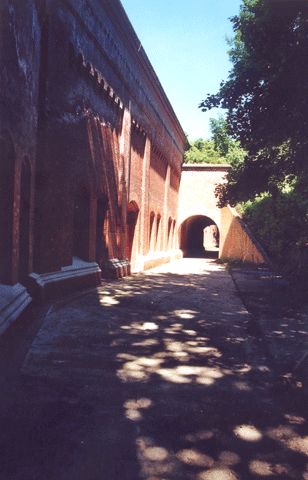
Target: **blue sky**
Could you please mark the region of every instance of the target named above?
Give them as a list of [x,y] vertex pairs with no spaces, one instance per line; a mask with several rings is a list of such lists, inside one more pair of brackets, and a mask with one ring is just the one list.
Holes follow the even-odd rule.
[[226,37],[232,36],[232,25],[228,19],[239,12],[240,0],[174,0],[121,0],[128,16],[153,66],[183,128],[191,140],[201,137],[208,138],[210,134],[208,127],[209,118],[218,115],[217,111],[203,113],[197,106],[205,97],[207,93],[217,93],[221,80],[226,78],[231,66],[228,59]]

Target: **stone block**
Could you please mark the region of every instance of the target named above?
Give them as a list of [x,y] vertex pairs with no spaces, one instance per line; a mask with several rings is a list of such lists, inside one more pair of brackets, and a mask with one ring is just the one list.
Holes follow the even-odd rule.
[[24,286],[18,283],[12,286],[0,284],[0,335],[20,316],[27,306],[31,303],[32,299]]
[[74,256],[72,265],[63,267],[59,271],[48,273],[39,274],[35,273],[31,273],[30,276],[29,288],[35,298],[42,301],[48,300],[76,290],[95,286],[101,284],[101,270],[96,262],[86,262]]

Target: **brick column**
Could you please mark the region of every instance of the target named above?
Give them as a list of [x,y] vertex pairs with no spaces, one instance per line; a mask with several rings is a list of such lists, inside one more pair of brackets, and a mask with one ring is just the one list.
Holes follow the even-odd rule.
[[140,211],[140,245],[139,252],[141,256],[145,256],[148,253],[150,245],[149,232],[150,217],[149,206],[149,173],[150,165],[151,145],[151,141],[147,136],[145,146],[143,162],[142,171],[142,187]]
[[125,258],[127,247],[127,230],[126,226],[127,218],[128,195],[130,183],[130,174],[131,152],[131,121],[130,102],[128,108],[124,108],[122,128],[120,139],[120,157],[121,161],[120,172],[120,188],[119,197],[121,208],[121,230],[120,249],[122,258]]
[[171,168],[169,164],[168,165],[165,179],[164,190],[164,197],[163,214],[162,223],[163,221],[162,228],[163,235],[162,244],[162,249],[163,251],[167,251],[168,247],[168,225],[169,199],[170,177]]

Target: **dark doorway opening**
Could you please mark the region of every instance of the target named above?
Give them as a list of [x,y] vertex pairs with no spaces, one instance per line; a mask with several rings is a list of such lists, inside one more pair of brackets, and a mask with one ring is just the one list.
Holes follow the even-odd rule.
[[100,198],[97,202],[97,208],[96,231],[96,261],[101,267],[105,261],[108,260],[108,250],[106,240],[106,223],[108,208],[108,202],[107,198]]
[[219,244],[219,231],[215,222],[207,216],[197,215],[189,218],[184,221],[181,227],[180,242],[180,247],[183,252],[183,257],[212,258],[218,258]]
[[78,257],[83,260],[88,261],[89,259],[89,232],[90,210],[90,196],[86,189],[82,188],[76,192],[74,204],[73,235],[73,256]]
[[139,213],[139,209],[136,203],[134,202],[130,202],[128,206],[127,217],[127,241],[126,256],[129,261],[133,260],[132,259],[134,246],[135,235],[135,231]]

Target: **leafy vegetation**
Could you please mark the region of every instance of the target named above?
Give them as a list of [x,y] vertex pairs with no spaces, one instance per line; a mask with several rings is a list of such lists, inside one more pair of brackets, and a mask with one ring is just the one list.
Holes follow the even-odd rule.
[[307,261],[308,229],[308,209],[307,196],[308,174],[307,170],[308,152],[308,72],[307,67],[308,45],[308,5],[306,0],[243,0],[239,15],[232,18],[234,37],[229,43],[229,55],[233,65],[227,80],[222,82],[217,94],[210,94],[199,106],[205,111],[215,107],[225,108],[228,133],[239,143],[247,153],[241,161],[233,162],[226,184],[218,186],[217,194],[220,205],[241,203],[244,214],[264,245],[280,266],[289,263],[288,269],[299,273],[305,269],[301,266]]
[[240,14],[232,18],[234,37],[230,44],[229,56],[234,65],[226,82],[222,82],[218,93],[208,96],[200,105],[204,111],[218,106],[227,109],[227,121],[229,133],[238,140],[248,154],[240,167],[231,175],[227,190],[227,197],[232,202],[252,198],[258,193],[271,190],[289,175],[300,175],[306,170],[308,147],[308,72],[306,62],[308,51],[308,6],[306,0],[243,0]]
[[210,119],[211,139],[207,140],[200,138],[190,144],[190,148],[185,152],[184,159],[185,163],[200,163],[223,164],[231,164],[241,162],[245,155],[238,142],[232,139],[229,134],[227,128],[227,124],[223,117],[216,119]]
[[307,278],[308,247],[308,217],[307,213],[308,209],[308,192],[307,181],[302,179],[301,181],[288,182],[282,186],[275,196],[269,193],[263,193],[252,199],[237,205],[244,218],[254,231],[260,241],[266,248],[269,255],[283,273],[292,276],[296,276],[301,279]]

